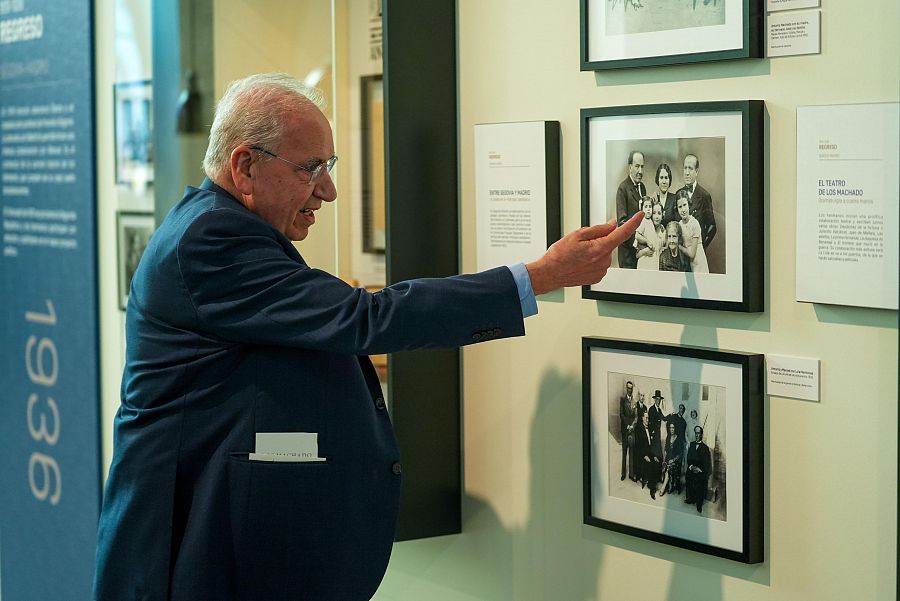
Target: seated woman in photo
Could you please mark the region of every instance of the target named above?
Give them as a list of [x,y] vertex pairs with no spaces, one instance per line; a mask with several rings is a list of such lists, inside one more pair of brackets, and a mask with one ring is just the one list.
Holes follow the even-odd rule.
[[679,213],[684,243],[680,248],[691,261],[691,271],[698,273],[710,273],[704,248],[701,242],[702,229],[697,219],[690,214],[690,200],[687,190],[681,189],[676,196],[677,208]]
[[681,494],[682,484],[681,475],[685,444],[681,436],[678,435],[676,426],[674,422],[668,422],[668,435],[664,449],[664,455],[663,468],[664,472],[660,496],[670,493]]
[[666,230],[662,223],[663,217],[663,208],[661,204],[654,202],[651,209],[650,227],[646,227],[648,220],[644,220],[636,233],[636,246],[639,234],[645,240],[646,246],[637,251],[637,269],[658,270],[660,253],[665,246],[666,238]]
[[671,221],[666,228],[666,246],[659,255],[659,271],[670,271],[687,272],[691,271],[690,261],[681,250],[684,244],[682,233],[682,229],[678,221]]

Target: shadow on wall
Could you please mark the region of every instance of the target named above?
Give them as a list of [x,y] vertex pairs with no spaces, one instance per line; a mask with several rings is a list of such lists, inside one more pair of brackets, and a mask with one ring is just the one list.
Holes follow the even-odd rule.
[[[683,601],[718,601],[722,596],[722,574],[765,583],[766,576],[758,573],[757,566],[745,566],[583,524],[582,485],[581,374],[564,374],[551,368],[542,377],[528,442],[531,471],[528,493],[529,518],[522,528],[507,528],[487,499],[467,494],[463,500],[463,534],[395,544],[389,574],[373,601],[406,601],[428,599],[439,601]],[[658,569],[671,572],[667,590],[659,590],[655,598],[647,598],[647,589],[659,580],[648,576],[645,583],[634,574],[615,574],[603,568],[608,546],[658,559]],[[681,343],[717,347],[717,336],[714,328],[686,328]],[[616,579],[618,596],[598,597],[598,582],[605,574]],[[628,560],[618,557],[617,566]]]
[[554,369],[544,373],[538,393],[538,402],[531,424],[529,443],[530,476],[528,521],[522,529],[510,530],[505,527],[488,501],[472,495],[464,497],[464,532],[459,538],[472,573],[460,578],[459,584],[471,598],[488,601],[512,600],[523,601],[590,601],[594,599],[594,582],[604,554],[603,546],[579,545],[582,538],[581,458],[582,454],[581,427],[581,374],[566,375]]
[[[583,584],[582,574],[596,575],[603,555],[602,547],[588,545],[588,556],[579,553],[582,527],[581,483],[581,402],[580,375],[565,375],[551,369],[542,378],[538,395],[538,405],[532,419],[529,443],[530,455],[529,517],[525,526],[520,529],[506,527],[488,500],[471,494],[463,497],[463,534],[395,544],[389,575],[373,601],[405,601],[425,599],[440,601],[590,601],[593,597],[593,583]],[[585,588],[592,589],[589,594],[582,594]]]
[[[698,578],[694,568],[678,563],[674,563],[670,576],[667,601],[679,601],[683,599],[702,599],[717,600],[722,598],[722,590],[721,577]],[[718,349],[717,334],[716,328],[693,328],[685,326],[680,341],[682,345],[700,346],[713,349]],[[689,493],[690,481],[688,481],[691,458],[689,453],[691,441],[695,440],[694,433],[689,421],[689,427],[692,431],[686,433],[688,447],[685,450],[685,488],[686,500]],[[695,361],[691,366],[692,373],[680,374],[681,379],[690,382],[701,382],[700,363]],[[717,446],[710,440],[711,428],[704,423],[699,425],[705,428],[704,441],[711,449]],[[689,289],[696,284],[692,276],[688,281],[688,294],[696,294],[696,290]],[[702,485],[704,497],[708,492],[709,481]],[[669,379],[676,380],[676,374],[671,373]],[[701,540],[705,537],[698,533]]]

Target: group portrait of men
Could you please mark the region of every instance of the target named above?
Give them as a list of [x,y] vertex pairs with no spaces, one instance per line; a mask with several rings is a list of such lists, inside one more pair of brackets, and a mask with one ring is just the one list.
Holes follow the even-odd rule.
[[690,419],[685,417],[686,407],[683,402],[668,414],[665,408],[665,398],[660,389],[656,389],[648,402],[646,393],[637,390],[633,381],[628,380],[618,402],[618,409],[621,456],[619,480],[626,483],[630,481],[648,492],[651,500],[668,495],[683,495],[683,502],[696,508],[697,513],[702,513],[712,469],[712,453],[704,438],[704,427],[698,422],[696,410],[692,410]]

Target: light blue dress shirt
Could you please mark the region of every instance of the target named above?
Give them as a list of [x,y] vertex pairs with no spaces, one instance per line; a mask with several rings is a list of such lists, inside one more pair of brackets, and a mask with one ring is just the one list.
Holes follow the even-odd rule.
[[507,265],[513,276],[518,290],[523,319],[529,317],[538,313],[538,309],[535,296],[527,269],[522,262],[511,265]]

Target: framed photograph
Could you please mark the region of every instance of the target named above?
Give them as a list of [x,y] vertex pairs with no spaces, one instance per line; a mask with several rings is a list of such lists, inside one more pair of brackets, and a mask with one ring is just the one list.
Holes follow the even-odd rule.
[[743,58],[762,58],[764,54],[764,11],[763,0],[581,0],[581,70],[586,71],[690,63]]
[[583,386],[584,523],[745,563],[758,563],[764,561],[763,480],[763,355],[621,340],[586,337],[582,339]]
[[594,108],[581,110],[582,174],[582,224],[586,226],[616,219],[620,224],[641,210],[647,215],[635,235],[614,251],[611,269],[599,284],[583,287],[583,298],[746,312],[764,311],[763,101],[735,101]]
[[144,251],[155,229],[154,214],[147,212],[117,212],[117,247],[118,269],[118,287],[120,299],[120,309],[124,310],[126,307],[132,279]]
[[154,180],[152,136],[153,127],[152,118],[152,82],[148,80],[137,81],[114,84],[115,161],[117,183],[143,190]]
[[363,252],[379,254],[384,254],[386,246],[386,217],[384,167],[384,108],[382,75],[361,76],[362,99],[361,97],[362,170]]

